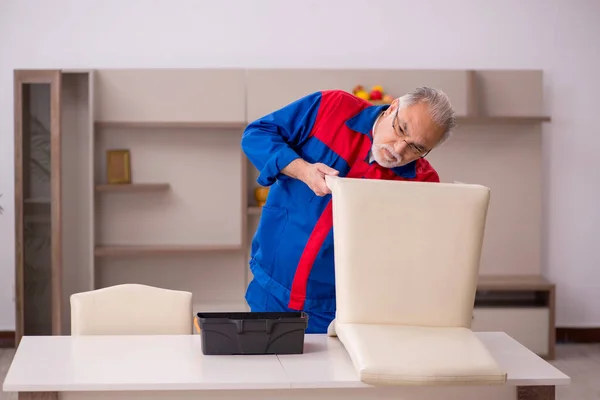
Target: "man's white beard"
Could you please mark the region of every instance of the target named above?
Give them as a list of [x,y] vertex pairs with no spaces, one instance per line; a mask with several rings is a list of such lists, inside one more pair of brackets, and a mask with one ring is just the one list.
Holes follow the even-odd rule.
[[[372,149],[372,154],[376,162],[380,165],[386,168],[393,168],[401,166],[404,164],[401,155],[395,153],[393,149],[390,145],[386,144],[373,144]],[[388,150],[391,153],[392,157],[390,158],[388,153],[384,149]]]

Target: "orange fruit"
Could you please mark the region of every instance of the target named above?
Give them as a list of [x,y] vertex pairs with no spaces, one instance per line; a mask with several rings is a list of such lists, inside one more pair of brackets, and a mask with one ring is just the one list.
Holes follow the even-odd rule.
[[365,100],[369,100],[370,97],[368,92],[364,91],[365,90],[360,90],[355,93],[356,96],[360,98]]

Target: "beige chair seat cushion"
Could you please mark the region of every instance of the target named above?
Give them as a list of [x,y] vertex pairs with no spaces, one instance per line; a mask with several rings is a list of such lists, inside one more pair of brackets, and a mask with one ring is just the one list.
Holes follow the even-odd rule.
[[488,351],[469,328],[444,328],[391,325],[359,324],[345,324],[335,323],[336,334],[344,344],[362,381],[374,385],[455,385],[478,384],[505,384],[506,374],[497,364]]

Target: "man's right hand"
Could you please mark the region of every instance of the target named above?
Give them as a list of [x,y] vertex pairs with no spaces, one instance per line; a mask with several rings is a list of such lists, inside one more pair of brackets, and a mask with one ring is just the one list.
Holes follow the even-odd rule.
[[339,172],[322,163],[316,163],[312,164],[305,161],[298,157],[282,170],[283,173],[293,178],[298,179],[305,183],[317,196],[323,196],[331,193],[325,182],[325,175],[337,176]]
[[325,176],[330,175],[335,176],[339,174],[339,172],[322,163],[316,163],[314,164],[307,164],[306,168],[302,177],[301,176],[301,180],[310,187],[317,196],[323,196],[331,193],[330,189],[326,186]]

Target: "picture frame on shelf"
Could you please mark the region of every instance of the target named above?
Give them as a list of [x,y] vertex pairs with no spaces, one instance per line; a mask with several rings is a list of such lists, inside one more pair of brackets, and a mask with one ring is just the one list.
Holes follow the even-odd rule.
[[106,155],[107,159],[107,184],[132,184],[131,167],[131,154],[129,149],[114,149],[112,150],[108,150]]

